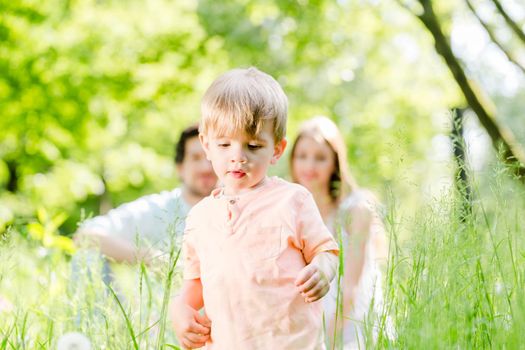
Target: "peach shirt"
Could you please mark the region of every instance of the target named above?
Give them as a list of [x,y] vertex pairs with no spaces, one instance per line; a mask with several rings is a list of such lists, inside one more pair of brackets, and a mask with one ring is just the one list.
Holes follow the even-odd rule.
[[192,208],[187,218],[183,247],[184,257],[184,279],[201,279],[206,312],[212,323],[211,341],[207,343],[206,349],[228,350],[237,349],[324,349],[322,334],[322,306],[320,302],[305,303],[294,283],[301,269],[309,263],[318,253],[330,251],[337,255],[338,246],[323,221],[311,194],[301,186],[274,177],[265,179],[264,183],[251,191],[235,197],[223,195],[219,188]]

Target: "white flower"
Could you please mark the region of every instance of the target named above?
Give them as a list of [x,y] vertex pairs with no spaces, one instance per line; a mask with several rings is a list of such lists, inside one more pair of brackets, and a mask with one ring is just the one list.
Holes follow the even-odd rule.
[[77,332],[68,332],[70,333],[63,334],[58,340],[57,346],[57,350],[91,350],[91,344],[88,338],[84,334]]
[[6,299],[0,295],[0,312],[9,312],[13,310],[13,305]]
[[495,284],[494,288],[495,292],[495,294],[500,294],[504,291],[504,287],[503,283],[502,283],[499,281],[498,280]]

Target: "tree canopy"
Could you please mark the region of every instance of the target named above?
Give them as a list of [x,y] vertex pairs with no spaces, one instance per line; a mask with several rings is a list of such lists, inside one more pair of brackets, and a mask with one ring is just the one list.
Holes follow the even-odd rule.
[[[307,0],[291,1],[271,0],[202,1],[134,0],[125,2],[106,0],[38,1],[19,0],[0,3],[0,229],[9,223],[25,222],[43,207],[52,214],[67,213],[68,217],[63,226],[64,233],[71,233],[82,215],[97,214],[102,206],[113,206],[142,194],[172,187],[178,183],[172,160],[173,144],[179,131],[189,123],[198,120],[200,96],[215,77],[233,67],[254,65],[276,77],[290,98],[289,138],[293,138],[296,127],[301,120],[317,114],[325,114],[337,121],[346,137],[352,169],[360,183],[384,191],[387,187],[402,199],[430,178],[436,137],[449,132],[449,109],[469,103],[454,80],[454,75],[434,49],[434,39],[414,16],[430,1],[339,1]],[[523,142],[523,74],[514,75],[514,89],[505,89],[498,77],[518,69],[498,70],[501,65],[514,65],[504,57],[500,63],[471,55],[464,42],[453,47],[459,63],[499,109],[496,117],[514,131],[518,141]],[[435,14],[447,36],[466,25],[482,28],[467,5],[451,1],[440,1]],[[487,0],[477,8],[486,12],[487,23],[496,30],[503,28],[505,20]],[[523,47],[514,35],[501,35],[516,58],[523,58]],[[513,22],[524,23],[524,7],[509,0],[500,4],[522,10]],[[285,175],[285,160],[276,171]],[[488,40],[481,51],[493,50]]]

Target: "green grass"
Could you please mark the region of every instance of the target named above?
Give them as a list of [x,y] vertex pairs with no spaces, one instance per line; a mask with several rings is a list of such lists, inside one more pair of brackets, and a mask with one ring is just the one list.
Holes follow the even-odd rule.
[[[390,349],[464,349],[477,348],[522,349],[522,331],[525,327],[525,219],[525,188],[499,174],[489,182],[474,186],[473,214],[460,221],[460,201],[456,193],[450,192],[409,214],[400,215],[392,200],[386,221],[389,233],[390,247],[389,259],[385,269],[385,312],[380,319],[384,324],[376,341],[370,335],[366,340],[367,348]],[[81,267],[77,274],[71,274],[71,258],[62,252],[43,248],[12,230],[3,235],[0,245],[0,296],[13,303],[13,309],[0,311],[0,350],[23,349],[55,349],[58,337],[66,332],[75,331],[83,333],[91,340],[93,349],[174,349],[177,344],[166,313],[168,301],[180,283],[180,272],[175,266],[179,253],[174,245],[168,262],[158,269],[152,270],[143,265],[115,268],[117,283],[110,289],[102,283],[100,261],[91,253],[80,254]],[[385,319],[391,319],[395,328],[394,337],[386,335]]]
[[[396,214],[390,214],[388,220],[391,242],[386,279],[386,293],[387,309],[394,321],[396,334],[394,340],[380,337],[377,348],[430,349],[482,349],[489,348],[516,349],[523,348],[521,330],[525,328],[525,279],[525,221],[522,217],[525,209],[524,188],[514,183],[492,181],[487,184],[474,186],[474,198],[472,214],[461,220],[461,201],[456,193],[449,193],[407,218],[396,218]],[[402,229],[411,231],[403,235]]]
[[175,246],[169,258],[154,270],[147,269],[142,263],[135,266],[115,266],[116,283],[106,285],[102,278],[102,262],[95,251],[80,251],[74,259],[80,265],[78,270],[72,269],[72,258],[59,251],[48,250],[22,238],[15,230],[5,234],[0,249],[0,296],[10,301],[13,306],[11,311],[0,311],[0,350],[23,349],[56,349],[57,340],[62,334],[74,331],[84,333],[91,341],[93,349],[174,349],[176,342],[167,317],[167,309],[170,296],[180,283],[180,270],[175,267],[180,251]]

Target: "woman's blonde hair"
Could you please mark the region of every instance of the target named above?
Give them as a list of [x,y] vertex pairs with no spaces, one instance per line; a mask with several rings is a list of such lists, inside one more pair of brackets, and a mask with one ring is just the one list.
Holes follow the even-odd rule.
[[204,134],[227,135],[233,135],[240,131],[255,137],[261,130],[264,123],[269,121],[273,123],[273,135],[276,142],[285,138],[286,130],[288,100],[282,88],[274,78],[254,67],[244,69],[233,69],[223,74],[213,82],[204,95],[201,105],[201,115],[200,132]]
[[337,202],[344,198],[359,187],[350,172],[347,157],[346,145],[342,136],[338,128],[334,122],[327,117],[323,116],[316,116],[302,123],[300,127],[299,132],[292,146],[290,161],[291,176],[293,181],[297,182],[293,168],[293,160],[295,156],[295,151],[299,140],[303,137],[310,137],[320,143],[325,142],[330,146],[335,156],[335,168],[331,176],[329,186],[331,199]]

